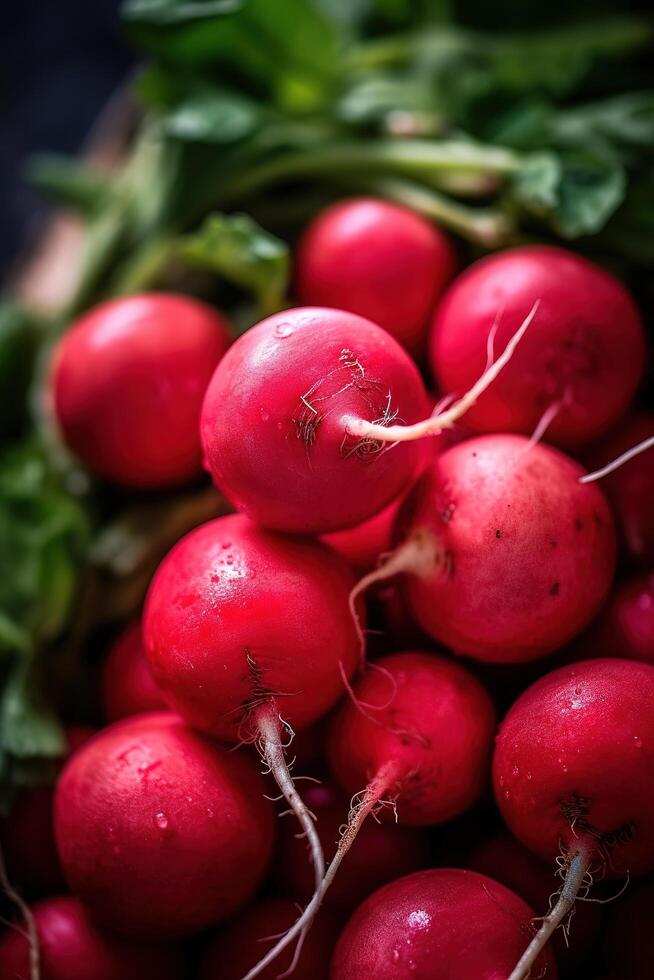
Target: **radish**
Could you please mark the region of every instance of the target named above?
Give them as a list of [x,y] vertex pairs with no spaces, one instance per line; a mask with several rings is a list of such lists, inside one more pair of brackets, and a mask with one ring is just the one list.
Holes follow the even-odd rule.
[[339,783],[354,796],[347,825],[325,877],[298,921],[244,978],[253,980],[301,931],[306,930],[369,814],[380,812],[387,803],[400,822],[414,826],[439,824],[465,811],[480,795],[486,783],[496,721],[495,709],[485,690],[472,674],[462,666],[432,653],[406,652],[381,658],[360,677],[354,686],[351,701],[345,701],[333,719],[330,736],[329,753],[331,767]]
[[[370,896],[351,918],[338,941],[332,962],[330,980],[447,980],[499,980],[507,977],[513,963],[532,931],[532,911],[524,901],[503,885],[475,872],[448,868],[420,872],[392,882]],[[539,957],[533,976],[556,980],[557,974],[554,958],[546,947]]]
[[166,702],[154,679],[143,649],[140,622],[136,621],[126,626],[111,647],[103,665],[102,676],[102,699],[105,718],[110,722],[141,712],[166,708]]
[[[240,980],[257,961],[262,953],[274,941],[275,937],[287,929],[297,917],[297,904],[290,899],[264,898],[249,907],[238,917],[211,939],[205,952],[200,967],[199,980]],[[341,928],[340,918],[332,911],[323,908],[318,915],[313,928],[307,938],[291,974],[293,980],[328,980],[330,958]],[[275,964],[260,975],[264,980],[274,980],[290,968],[294,958],[290,955],[287,963]]]
[[168,712],[139,715],[113,724],[79,749],[62,772],[55,795],[55,832],[61,860],[71,888],[99,922],[123,934],[143,939],[178,938],[223,921],[255,894],[271,857],[274,827],[272,806],[263,798],[264,784],[250,759],[228,751],[186,727],[174,714]]
[[[465,866],[500,882],[524,899],[530,907],[539,910],[547,907],[551,894],[556,891],[557,883],[553,868],[542,862],[506,832],[500,832],[486,838],[469,856]],[[602,906],[590,903],[580,903],[565,933],[557,931],[552,937],[552,947],[560,969],[574,973],[588,954],[597,938],[601,921]]]
[[401,505],[405,495],[401,495],[372,517],[357,526],[323,535],[321,540],[344,558],[356,574],[364,574],[376,566],[382,554],[390,550],[394,525]]
[[[615,469],[602,479],[602,487],[614,508],[625,552],[632,562],[644,564],[654,564],[654,508],[652,504],[652,488],[654,484],[654,451],[649,449]],[[593,468],[601,467],[654,436],[654,415],[638,413],[631,416],[618,431],[590,454],[588,461]]]
[[582,257],[561,248],[537,245],[510,249],[478,261],[457,278],[439,305],[430,336],[430,361],[434,376],[442,391],[466,391],[485,367],[489,342],[500,352],[537,299],[540,304],[537,318],[500,380],[482,395],[466,415],[466,423],[479,432],[508,431],[531,434],[546,412],[549,417],[548,440],[564,447],[578,447],[610,429],[627,410],[642,376],[646,355],[642,320],[630,295],[614,277]]
[[581,638],[579,645],[588,657],[593,656],[622,657],[654,664],[654,571],[635,575],[621,583],[615,590],[604,607],[600,616],[586,636]]
[[360,633],[348,605],[354,579],[345,562],[324,545],[259,528],[242,515],[228,515],[205,524],[186,535],[164,559],[152,582],[144,611],[144,634],[147,653],[155,676],[170,704],[191,724],[228,742],[257,741],[263,758],[310,841],[316,886],[323,880],[324,862],[314,823],[293,784],[284,756],[284,743],[297,730],[314,723],[334,705],[344,691],[344,679],[352,674],[360,659]]
[[[374,891],[391,880],[429,866],[430,849],[427,834],[416,828],[371,820],[364,823],[355,843],[344,860],[341,868],[325,898],[325,905],[350,913]],[[277,885],[287,894],[309,901],[313,892],[313,881],[306,859],[306,842],[293,833],[290,824],[283,824],[280,829],[280,837],[274,878]],[[348,798],[327,783],[308,787],[304,793],[305,803],[316,817],[317,830],[325,855],[331,859],[336,851],[344,816],[348,809]]]
[[157,293],[119,298],[100,304],[73,323],[56,348],[51,369],[52,411],[65,442],[86,467],[110,481],[130,488],[145,489],[181,484],[198,476],[201,471],[201,451],[198,428],[202,400],[213,371],[230,343],[227,320],[213,308],[189,297]]
[[[53,787],[48,785],[21,788],[9,810],[7,817],[0,824],[1,853],[5,856],[8,879],[20,893],[35,897],[50,893],[64,886],[64,876],[57,852],[53,828]],[[94,729],[82,726],[70,726],[66,730],[67,758],[94,733]]]
[[577,895],[589,885],[592,873],[613,877],[654,871],[654,715],[651,709],[654,698],[654,666],[615,658],[577,662],[548,674],[526,690],[509,711],[499,731],[493,764],[493,780],[498,806],[511,831],[529,849],[545,860],[560,859],[565,878],[558,901],[544,920],[540,930],[509,979],[520,980],[528,976],[540,947],[569,913]]
[[374,582],[405,572],[405,591],[413,617],[429,635],[457,652],[497,663],[525,661],[552,652],[579,633],[596,613],[610,588],[614,565],[615,537],[611,513],[599,488],[579,483],[583,469],[559,451],[516,435],[488,435],[468,440],[441,453],[407,499],[398,527],[400,544],[377,570],[362,578],[355,591],[355,596]]
[[30,951],[27,939],[20,930],[11,927],[0,939],[0,980],[25,980],[38,977],[42,980],[143,980],[146,976],[159,980],[181,980],[186,974],[180,952],[174,947],[141,944],[101,931],[93,921],[84,906],[75,898],[68,896],[46,898],[32,907],[39,944],[37,971],[30,962]]
[[424,347],[430,314],[456,269],[457,261],[454,249],[448,238],[436,227],[408,208],[376,198],[355,198],[338,202],[322,210],[307,228],[298,245],[296,263],[296,288],[299,299],[304,305],[332,307],[353,312],[371,320],[385,329],[409,351],[418,352]]
[[315,308],[298,308],[269,317],[240,337],[222,360],[211,381],[203,404],[201,429],[206,465],[217,485],[238,508],[263,525],[279,530],[320,534],[360,524],[384,508],[416,479],[426,460],[424,445],[395,446],[391,453],[382,441],[348,435],[348,421],[357,418],[384,425],[397,418],[410,423],[424,417],[428,410],[427,395],[415,365],[393,338],[373,323],[343,311]]

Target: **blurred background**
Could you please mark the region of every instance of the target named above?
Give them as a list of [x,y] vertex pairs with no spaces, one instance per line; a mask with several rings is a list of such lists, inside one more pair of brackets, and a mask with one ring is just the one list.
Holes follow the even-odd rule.
[[[71,153],[79,149],[99,111],[129,70],[133,60],[119,23],[119,0],[2,0],[0,39],[0,281],[18,250],[28,244],[43,214],[44,204],[23,178],[25,159],[33,152]],[[476,0],[450,0],[460,22],[488,29],[520,28],[596,16],[603,12],[624,13],[635,10],[651,11],[651,3],[628,0],[539,0],[527,4],[514,0],[495,0],[490,4]],[[429,0],[432,7],[445,6],[448,0]],[[341,0],[315,0],[327,4]]]

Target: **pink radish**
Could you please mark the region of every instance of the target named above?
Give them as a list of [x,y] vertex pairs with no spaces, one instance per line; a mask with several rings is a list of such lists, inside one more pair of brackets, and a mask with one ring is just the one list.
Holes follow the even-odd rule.
[[427,395],[415,365],[394,339],[376,325],[353,314],[320,308],[303,308],[286,311],[266,319],[238,339],[216,370],[203,404],[201,428],[205,462],[219,488],[242,511],[266,526],[283,531],[323,533],[357,525],[382,510],[416,478],[425,462],[425,447],[417,444],[395,447],[392,452],[380,441],[348,435],[347,422],[354,417],[384,425],[395,418],[413,423],[427,414]]
[[599,617],[587,634],[580,639],[579,646],[586,656],[623,657],[627,659],[639,660],[654,665],[654,572],[638,574],[622,582],[610,596]]
[[55,419],[69,448],[92,471],[113,482],[132,488],[156,488],[185,483],[201,473],[201,452],[198,429],[202,398],[215,368],[230,343],[227,320],[210,306],[188,297],[156,293],[114,299],[97,306],[75,322],[57,345],[52,365],[51,394]]
[[[504,980],[532,931],[533,912],[523,900],[503,885],[475,872],[456,869],[436,869],[411,875],[387,885],[369,897],[350,920],[336,945],[329,980],[440,980]],[[557,974],[554,958],[546,947],[539,957],[533,976],[556,980]]]
[[[289,928],[297,917],[297,904],[290,899],[264,898],[249,907],[238,917],[211,939],[201,962],[199,980],[240,980],[274,941],[275,937]],[[341,928],[340,918],[330,910],[324,909],[317,916],[314,927],[308,935],[291,974],[293,980],[328,980],[330,958]],[[293,965],[293,956],[288,955],[288,961],[272,965],[260,975],[265,980],[275,980]]]
[[293,731],[312,724],[329,711],[344,691],[344,679],[352,674],[360,658],[360,637],[355,619],[350,615],[349,596],[355,579],[344,561],[322,544],[261,529],[241,515],[232,515],[209,522],[186,535],[163,561],[151,584],[144,614],[144,637],[150,664],[166,698],[191,724],[228,742],[256,741],[283,795],[298,818],[311,846],[316,888],[324,875],[324,859],[313,821],[294,786],[284,756],[284,742],[292,737]]
[[[654,564],[654,508],[652,504],[652,488],[654,484],[654,450],[649,449],[618,467],[601,480],[602,488],[613,506],[625,551],[631,561],[643,564]],[[589,454],[588,462],[595,469],[618,459],[621,455],[654,436],[654,416],[643,413],[633,414],[609,439]]]
[[[325,905],[350,913],[376,889],[396,878],[429,866],[429,842],[426,833],[414,827],[399,826],[393,823],[370,820],[364,823],[355,843],[344,860],[337,876],[325,897]],[[290,824],[284,822],[281,827],[274,881],[284,893],[309,901],[313,892],[313,879],[306,861],[306,842],[295,834]],[[349,798],[325,782],[320,785],[307,787],[303,795],[306,804],[316,817],[316,827],[326,856],[329,860],[334,856],[342,827],[344,815],[348,812]]]
[[565,878],[558,901],[544,920],[538,935],[524,954],[509,980],[522,980],[528,975],[540,947],[570,912],[579,891],[587,887],[592,873],[621,878],[628,873],[639,875],[654,870],[654,715],[651,709],[654,698],[654,666],[615,658],[578,662],[548,674],[527,689],[508,712],[497,738],[493,767],[495,795],[503,817],[514,835],[539,857],[552,862],[560,856]]
[[[469,856],[465,866],[500,882],[520,896],[535,910],[547,908],[550,896],[557,888],[558,883],[553,868],[537,858],[508,833],[500,832],[486,838]],[[598,904],[579,903],[565,933],[557,931],[552,937],[552,947],[560,969],[568,972],[580,969],[580,965],[591,949],[598,935],[602,910]]]
[[153,677],[144,652],[141,634],[141,623],[136,621],[126,627],[112,645],[103,665],[102,676],[102,698],[105,718],[110,722],[141,712],[166,708],[166,703]]
[[459,653],[498,663],[525,661],[550,653],[578,634],[596,613],[610,588],[614,564],[615,538],[611,511],[597,486],[579,483],[583,469],[559,451],[515,435],[490,435],[468,440],[439,455],[407,500],[398,527],[399,546],[376,571],[361,579],[355,595],[372,583],[398,573],[406,573],[405,590],[413,616],[429,635]]
[[401,823],[417,826],[441,823],[463,812],[478,799],[486,782],[496,720],[495,708],[481,684],[463,666],[433,654],[408,652],[381,658],[355,683],[351,700],[345,701],[333,719],[329,747],[330,765],[338,781],[353,797],[348,822],[326,875],[300,919],[294,925],[244,978],[251,980],[308,926],[368,815],[382,810],[384,804],[390,805]]
[[339,554],[357,574],[364,574],[376,566],[382,554],[390,550],[394,526],[404,495],[394,500],[377,514],[355,527],[322,535],[322,541]]
[[478,399],[465,418],[468,425],[481,432],[508,431],[530,434],[548,410],[553,415],[548,428],[548,440],[565,447],[581,446],[614,426],[628,408],[642,376],[645,359],[643,324],[633,301],[622,285],[604,270],[568,250],[539,245],[514,248],[479,260],[457,278],[438,307],[430,338],[430,361],[435,378],[442,391],[466,391],[484,369],[490,339],[500,352],[537,299],[540,304],[536,320],[501,378]]
[[32,911],[38,937],[38,962],[36,971],[30,961],[30,951],[27,939],[17,928],[9,929],[0,939],[0,980],[13,980],[40,977],[40,980],[143,980],[146,976],[163,980],[182,980],[186,973],[180,952],[174,947],[148,945],[127,940],[99,930],[87,910],[75,897],[63,896],[44,899],[33,906]]
[[297,249],[296,286],[299,299],[304,305],[332,307],[353,312],[378,324],[410,351],[419,351],[424,345],[430,316],[436,303],[455,271],[457,262],[453,246],[440,230],[410,209],[376,198],[355,198],[338,202],[321,211],[305,231]]
[[137,715],[106,728],[76,752],[61,775],[55,796],[55,831],[61,859],[70,887],[102,924],[121,933],[141,939],[173,938],[188,935],[224,920],[246,902],[258,888],[271,856],[274,826],[272,806],[264,798],[265,787],[252,761],[241,754],[232,753],[186,727],[174,714],[169,712]]

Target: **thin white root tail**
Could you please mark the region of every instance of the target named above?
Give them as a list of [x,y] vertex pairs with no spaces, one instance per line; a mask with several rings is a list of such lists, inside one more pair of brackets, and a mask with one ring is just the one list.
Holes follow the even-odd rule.
[[654,446],[654,436],[651,436],[626,451],[600,469],[585,475],[579,478],[579,482],[584,484],[596,481],[608,475],[635,457],[646,451]]
[[38,934],[34,917],[31,910],[21,896],[10,883],[6,870],[3,853],[0,848],[0,885],[9,900],[16,906],[22,917],[25,929],[15,926],[17,930],[27,941],[29,948],[29,956],[30,980],[40,980],[41,976],[40,963],[40,947]]
[[579,892],[583,888],[590,866],[593,855],[592,843],[582,842],[569,857],[565,879],[557,901],[553,909],[545,916],[539,929],[507,980],[527,980],[536,961],[554,932],[564,921],[573,908]]
[[284,727],[288,728],[281,719],[273,704],[267,704],[257,710],[255,722],[259,736],[258,741],[260,752],[279,788],[299,822],[309,843],[310,851],[314,869],[314,895],[310,903],[291,928],[279,941],[248,973],[244,980],[250,980],[256,976],[297,936],[302,939],[320,905],[320,892],[325,875],[325,865],[322,847],[315,828],[314,817],[305,805],[296,789],[286,762],[281,732]]
[[346,422],[347,432],[354,437],[375,440],[386,443],[394,443],[414,440],[428,436],[436,436],[452,426],[475,404],[478,399],[510,361],[518,344],[537,313],[541,300],[536,300],[530,312],[507,344],[504,350],[497,360],[490,364],[474,385],[449,408],[422,421],[411,425],[382,425],[355,418],[348,418]]

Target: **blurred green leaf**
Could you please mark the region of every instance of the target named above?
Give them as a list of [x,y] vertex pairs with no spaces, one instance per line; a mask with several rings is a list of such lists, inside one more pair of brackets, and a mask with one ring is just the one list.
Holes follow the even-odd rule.
[[205,89],[180,102],[163,118],[163,130],[165,134],[181,140],[225,144],[235,143],[254,132],[260,122],[261,110],[252,100],[240,95],[216,89]]
[[115,191],[111,178],[73,160],[52,154],[40,154],[32,157],[28,162],[26,174],[30,182],[54,203],[73,210],[86,217],[91,217],[97,214],[111,202]]
[[248,216],[243,214],[232,215],[210,214],[197,232],[184,238],[178,250],[179,257],[190,263],[211,270],[231,282],[254,293],[263,315],[271,313],[283,307],[290,274],[290,258],[288,245],[265,231]]
[[240,9],[247,0],[125,0],[122,9],[122,17],[129,22],[160,25],[165,24],[180,24],[210,19],[232,13]]
[[38,329],[34,319],[16,303],[10,300],[0,300],[0,392],[2,392],[2,411],[0,415],[0,439],[15,434],[26,420],[27,412],[27,389],[31,378],[38,341]]
[[0,747],[6,753],[20,759],[50,759],[60,757],[64,753],[66,746],[63,729],[52,708],[44,697],[38,673],[32,669],[31,661],[26,658],[17,662],[5,684],[0,701]]

